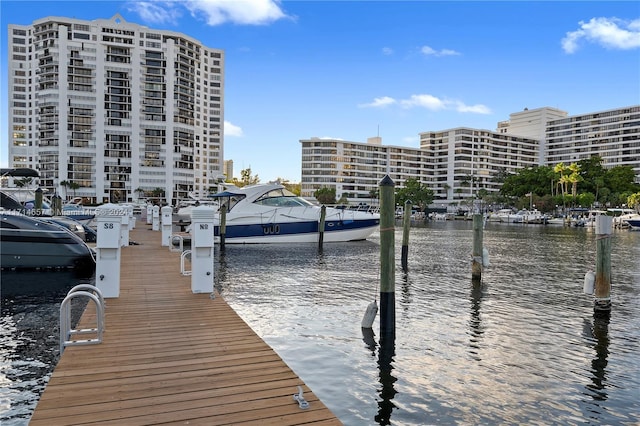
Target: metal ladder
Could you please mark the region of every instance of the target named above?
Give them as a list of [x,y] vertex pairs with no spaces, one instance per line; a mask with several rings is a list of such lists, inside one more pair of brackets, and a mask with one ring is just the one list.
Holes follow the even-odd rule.
[[[62,302],[60,308],[60,355],[62,355],[64,348],[68,346],[98,344],[102,342],[104,330],[104,322],[105,302],[102,293],[97,287],[87,284],[81,284],[72,288]],[[87,297],[96,304],[96,328],[73,329],[71,326],[71,301],[79,297]],[[93,337],[81,339],[75,337],[92,333]]]

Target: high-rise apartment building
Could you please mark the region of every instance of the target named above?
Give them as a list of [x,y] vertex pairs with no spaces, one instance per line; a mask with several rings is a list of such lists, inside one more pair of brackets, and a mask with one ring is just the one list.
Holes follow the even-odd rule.
[[231,181],[233,179],[234,175],[234,164],[233,160],[225,160],[223,164],[223,173],[227,181]]
[[450,203],[457,202],[474,197],[478,190],[484,189],[490,193],[499,191],[501,185],[495,178],[500,174],[512,174],[525,167],[538,163],[540,147],[538,140],[514,135],[504,134],[494,131],[462,127],[441,131],[420,133],[420,146],[424,156],[428,158],[431,166],[431,180],[426,182],[434,192],[437,199]]
[[602,158],[604,167],[624,165],[633,167],[640,184],[640,105],[569,117],[568,112],[548,107],[512,113],[509,120],[499,122],[495,131],[462,127],[420,133],[420,149],[381,145],[379,138],[373,143],[350,142],[313,138],[300,141],[302,145],[302,196],[311,197],[316,190],[323,187],[335,188],[338,197],[345,195],[352,201],[365,201],[387,173],[401,187],[407,178],[416,178],[434,190],[437,204],[456,204],[475,196],[481,188],[490,193],[500,190],[499,176],[518,172],[521,168],[537,165],[554,165],[560,162],[568,164],[598,155]]
[[396,182],[403,182],[409,178],[416,178],[422,182],[429,180],[430,176],[427,159],[420,150],[403,147],[381,145],[381,137],[369,138],[367,143],[351,142],[333,139],[314,138],[301,140],[302,148],[302,165],[301,196],[312,198],[316,190],[326,187],[335,188],[338,199],[343,196],[354,202],[366,202],[372,198],[372,192],[378,188],[379,181],[387,174]]
[[224,105],[224,51],[208,47],[184,34],[150,28],[127,22],[118,14],[110,19],[87,21],[69,18],[49,17],[37,20],[30,25],[9,25],[9,91],[9,162],[10,167],[29,167],[39,170],[41,187],[52,193],[72,184],[76,195],[86,197],[98,203],[135,200],[141,192],[162,191],[170,205],[192,193],[202,194],[215,187],[222,177]]
[[546,163],[552,165],[562,162],[567,164],[590,158],[596,155],[601,156],[603,166],[607,168],[617,166],[630,166],[635,170],[636,180],[640,184],[640,105],[566,117],[549,121],[546,128]]

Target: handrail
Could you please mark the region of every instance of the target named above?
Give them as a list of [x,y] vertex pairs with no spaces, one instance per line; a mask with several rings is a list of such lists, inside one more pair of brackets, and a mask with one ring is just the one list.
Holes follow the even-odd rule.
[[103,295],[100,289],[97,287],[93,285],[87,284],[79,284],[70,289],[67,295],[80,290],[83,290],[92,292],[96,294],[100,300],[100,302],[106,309],[106,303],[104,299]]
[[[104,330],[104,311],[105,307],[104,300],[100,291],[97,287],[86,284],[81,284],[71,289],[61,304],[60,309],[60,355],[62,355],[64,348],[68,346],[97,344],[102,342]],[[96,304],[96,327],[83,329],[71,329],[71,301],[77,297],[87,297]],[[81,339],[73,339],[74,336],[80,334],[90,334],[95,334],[95,338]]]
[[192,271],[187,271],[185,265],[185,259],[187,255],[191,255],[192,251],[190,250],[185,250],[181,255],[181,275],[186,276],[192,275]]

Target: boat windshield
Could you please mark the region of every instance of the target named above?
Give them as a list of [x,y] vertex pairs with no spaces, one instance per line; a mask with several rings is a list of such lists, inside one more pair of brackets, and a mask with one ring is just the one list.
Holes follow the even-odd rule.
[[253,203],[257,204],[275,207],[306,207],[313,206],[312,203],[283,188],[272,190],[264,194]]

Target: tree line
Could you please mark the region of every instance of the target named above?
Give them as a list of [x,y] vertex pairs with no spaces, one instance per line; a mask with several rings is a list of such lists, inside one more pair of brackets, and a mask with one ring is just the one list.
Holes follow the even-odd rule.
[[636,176],[632,166],[616,166],[609,168],[603,167],[601,157],[596,156],[569,164],[559,163],[553,166],[533,166],[525,168],[514,174],[497,174],[496,181],[502,184],[500,191],[495,196],[487,195],[486,202],[521,207],[528,206],[532,199],[536,206],[542,212],[549,212],[555,210],[556,206],[565,208],[576,207],[620,207],[624,205],[634,207],[640,194],[640,184],[636,183]]

